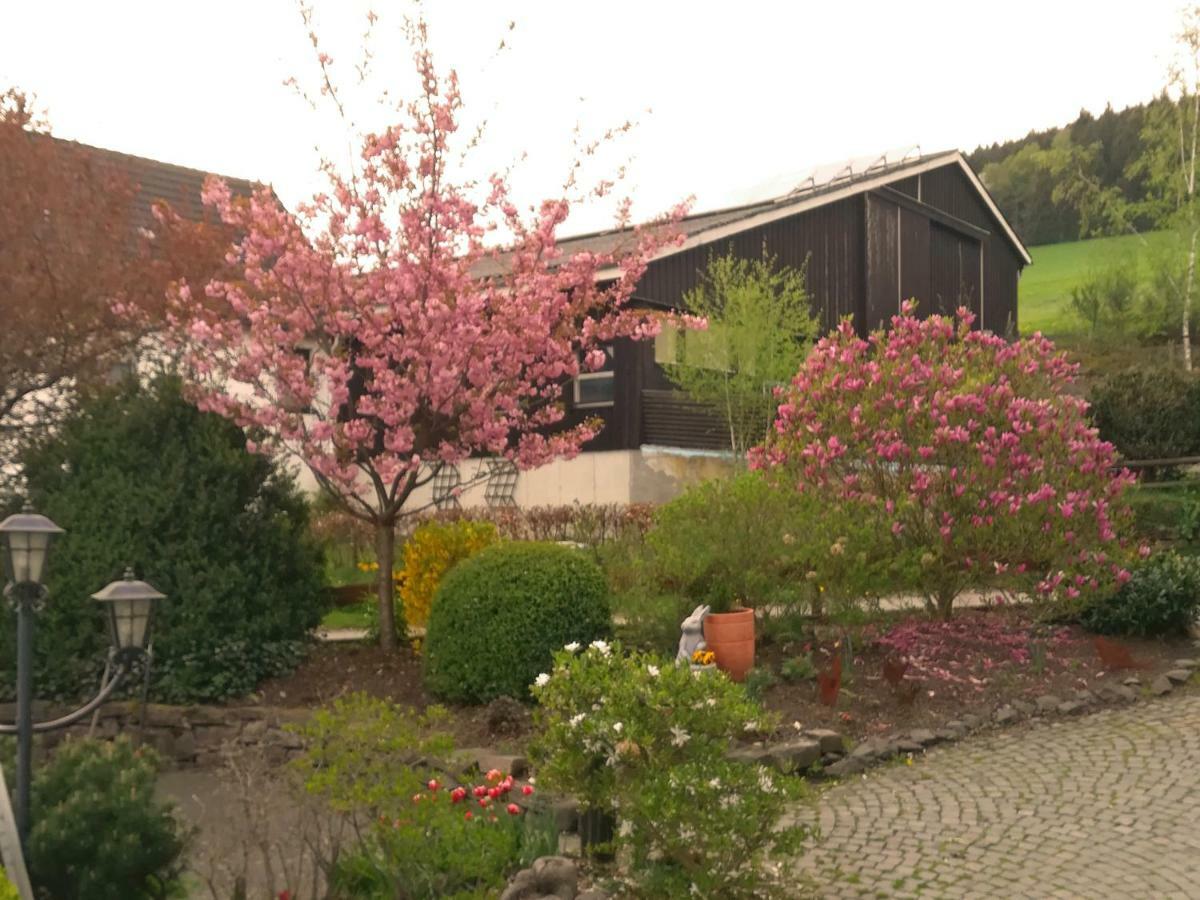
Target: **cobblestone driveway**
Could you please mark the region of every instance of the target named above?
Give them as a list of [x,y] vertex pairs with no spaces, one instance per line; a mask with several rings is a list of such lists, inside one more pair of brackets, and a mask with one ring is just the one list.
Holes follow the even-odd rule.
[[1192,693],[1081,717],[1001,732],[933,750],[909,766],[896,763],[827,790],[811,817],[819,819],[822,837],[801,861],[800,870],[816,881],[823,897],[1123,898],[1200,898],[1200,694]]

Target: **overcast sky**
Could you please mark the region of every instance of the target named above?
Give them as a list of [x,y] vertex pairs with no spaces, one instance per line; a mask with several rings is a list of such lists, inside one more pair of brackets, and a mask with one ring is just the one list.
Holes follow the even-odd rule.
[[[755,184],[822,163],[919,143],[923,151],[973,147],[1069,121],[1084,106],[1096,112],[1145,100],[1161,88],[1178,21],[1177,2],[928,2],[802,2],[615,0],[585,3],[548,0],[437,0],[423,4],[439,66],[459,70],[469,119],[488,118],[487,140],[473,164],[478,173],[504,167],[528,152],[516,185],[528,202],[555,191],[571,157],[570,133],[577,123],[591,130],[636,118],[640,126],[619,152],[635,156],[627,188],[647,216],[692,193],[701,209],[744,199]],[[75,2],[0,0],[0,83],[36,93],[59,136],[228,175],[268,180],[289,205],[316,189],[314,144],[335,155],[346,145],[337,123],[308,109],[282,82],[289,74],[311,79],[314,58],[291,0],[118,0]],[[355,0],[314,0],[319,31],[349,78],[369,5]],[[411,64],[393,27],[408,5],[400,0],[378,0],[377,80],[399,94],[411,88]],[[574,217],[570,232],[599,225],[595,214]],[[353,106],[369,122],[365,94]],[[497,55],[495,48],[507,34],[510,49]]]

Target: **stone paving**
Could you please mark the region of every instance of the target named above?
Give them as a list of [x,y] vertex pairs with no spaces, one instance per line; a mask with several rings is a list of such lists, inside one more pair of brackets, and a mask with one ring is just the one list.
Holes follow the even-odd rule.
[[1200,693],[1191,692],[1077,718],[1052,721],[984,735],[931,751],[908,764],[898,761],[825,790],[807,819],[818,821],[822,834],[799,863],[800,873],[813,881],[821,897],[1036,898],[1200,898]]

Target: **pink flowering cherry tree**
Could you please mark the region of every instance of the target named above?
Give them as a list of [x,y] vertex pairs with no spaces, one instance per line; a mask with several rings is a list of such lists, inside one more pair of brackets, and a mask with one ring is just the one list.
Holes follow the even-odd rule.
[[774,429],[752,456],[754,466],[774,471],[800,491],[817,492],[834,504],[848,504],[874,524],[895,550],[920,560],[916,577],[930,609],[949,619],[955,599],[967,588],[1012,587],[1038,597],[1080,601],[1089,594],[1128,579],[1131,550],[1121,536],[1130,513],[1122,495],[1133,476],[1113,469],[1115,452],[1088,423],[1085,402],[1068,392],[1077,368],[1040,335],[1013,342],[971,328],[974,316],[963,308],[953,317],[917,318],[910,302],[887,328],[861,340],[848,321],[819,343],[783,395]]
[[[330,188],[290,215],[267,191],[239,200],[218,179],[207,182],[202,197],[240,237],[228,253],[235,276],[201,285],[179,284],[172,297],[169,336],[180,351],[198,405],[248,429],[252,450],[286,455],[301,462],[345,512],[374,526],[379,567],[378,600],[382,646],[395,646],[393,581],[394,535],[398,520],[419,511],[412,496],[438,468],[475,456],[499,456],[526,468],[573,455],[598,432],[598,421],[565,422],[564,386],[575,376],[604,364],[604,345],[617,339],[652,339],[662,323],[628,301],[652,254],[671,239],[681,207],[646,227],[633,228],[607,252],[564,255],[555,238],[573,203],[564,196],[523,215],[511,199],[505,177],[493,176],[485,187],[455,182],[447,165],[462,103],[456,77],[435,70],[422,26],[413,31],[420,95],[402,108],[402,122],[364,137],[351,174],[324,165]],[[319,61],[328,91],[330,58],[321,52]],[[629,226],[629,204],[621,204],[618,226]],[[604,181],[591,192],[604,196],[613,185]],[[505,235],[504,250],[495,249],[496,235]]]

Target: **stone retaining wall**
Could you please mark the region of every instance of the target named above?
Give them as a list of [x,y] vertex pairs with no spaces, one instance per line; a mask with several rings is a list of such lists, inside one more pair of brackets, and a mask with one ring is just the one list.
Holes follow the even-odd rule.
[[[306,720],[313,711],[303,708],[189,706],[147,705],[144,729],[140,724],[141,704],[134,701],[107,703],[101,708],[94,737],[110,739],[122,734],[155,748],[170,767],[218,766],[222,744],[229,742],[261,747],[271,764],[281,763],[297,754],[303,745],[298,736],[286,730],[284,726]],[[88,734],[92,720],[89,716],[81,724],[41,735],[42,746],[52,747],[69,735],[82,737]],[[48,720],[71,712],[69,707],[38,703],[35,707],[35,720]],[[0,704],[0,721],[15,721],[15,704]]]

